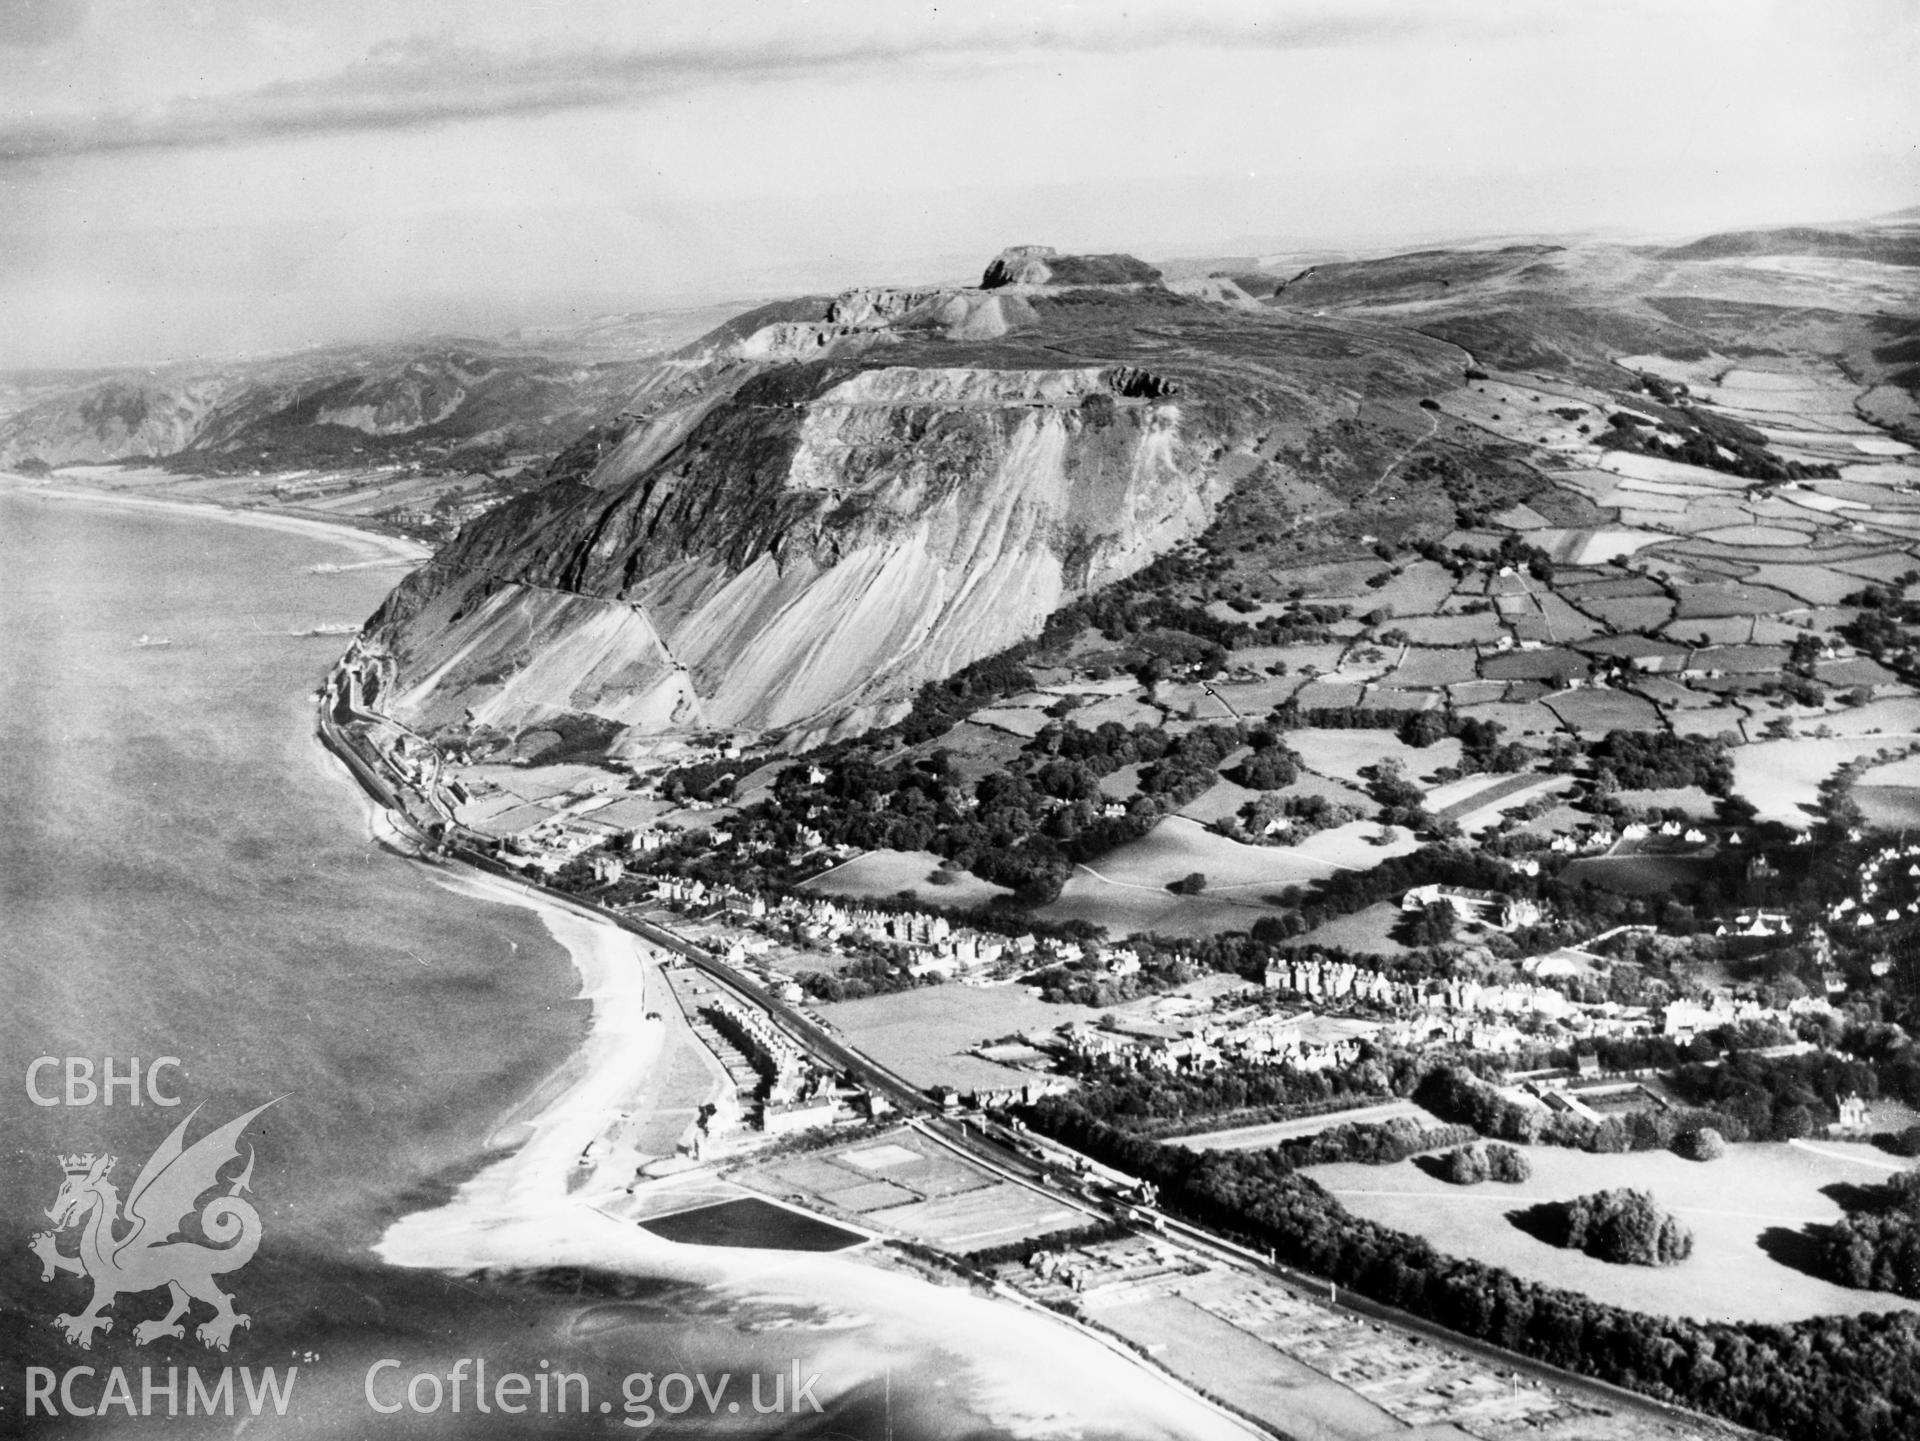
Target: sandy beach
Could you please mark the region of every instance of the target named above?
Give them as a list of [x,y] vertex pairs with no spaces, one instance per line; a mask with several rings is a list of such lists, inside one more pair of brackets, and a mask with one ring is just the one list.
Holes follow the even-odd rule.
[[366,558],[361,564],[418,564],[431,557],[432,549],[421,543],[345,524],[267,510],[241,509],[203,502],[132,495],[71,480],[65,484],[0,470],[0,484],[42,498],[139,511],[156,511],[215,517],[239,524],[344,543],[356,549]]
[[[395,1220],[371,1249],[386,1265],[456,1275],[576,1266],[699,1287],[701,1324],[730,1336],[747,1321],[776,1326],[823,1376],[820,1400],[891,1387],[897,1399],[917,1392],[921,1406],[989,1419],[996,1429],[1018,1436],[1245,1437],[1248,1429],[1193,1399],[1154,1371],[1049,1316],[886,1265],[881,1257],[681,1245],[651,1234],[595,1205],[622,1199],[639,1157],[606,1142],[627,1115],[644,1110],[658,1089],[663,1048],[683,1019],[659,971],[660,957],[637,938],[586,913],[503,880],[458,868],[435,867],[432,881],[473,899],[530,908],[570,957],[591,1012],[586,1036],[522,1101],[495,1117],[475,1142],[487,1158],[445,1203]],[[102,507],[203,516],[347,544],[366,562],[413,564],[427,553],[410,542],[302,517],[127,495],[0,474],[0,486],[36,497]],[[366,810],[368,838],[407,850],[378,805],[354,786]],[[314,746],[318,763],[338,769]]]
[[650,991],[664,992],[656,954],[625,932],[489,876],[447,870],[435,874],[440,885],[477,899],[530,907],[572,958],[592,1012],[589,1033],[579,1051],[536,1092],[536,1114],[509,1116],[487,1141],[490,1147],[513,1147],[461,1186],[447,1206],[403,1218],[385,1234],[375,1251],[392,1265],[437,1267],[534,1266],[566,1263],[560,1239],[599,1225],[625,1230],[592,1208],[589,1200],[600,1191],[624,1189],[636,1158],[606,1149],[603,1137],[633,1106],[646,1103],[649,1077],[661,1051],[666,1022],[647,1018]]
[[573,959],[592,1010],[589,1033],[578,1054],[538,1089],[531,1117],[516,1112],[490,1140],[515,1149],[485,1164],[445,1205],[401,1218],[373,1248],[387,1264],[455,1273],[575,1266],[689,1282],[705,1287],[723,1309],[805,1316],[808,1345],[826,1379],[821,1397],[928,1372],[930,1355],[945,1355],[966,1406],[1021,1436],[1070,1436],[1104,1428],[1117,1434],[1245,1438],[1251,1428],[1186,1395],[1160,1375],[1050,1316],[849,1256],[682,1245],[655,1236],[595,1206],[624,1196],[633,1157],[599,1150],[600,1137],[627,1111],[644,1103],[668,1022],[647,1020],[649,1005],[673,1016],[656,952],[616,927],[504,881],[474,873],[445,871],[440,882],[473,898],[532,907]]

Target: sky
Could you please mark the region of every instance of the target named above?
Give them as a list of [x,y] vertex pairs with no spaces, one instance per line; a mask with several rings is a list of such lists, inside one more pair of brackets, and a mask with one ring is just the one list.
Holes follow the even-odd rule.
[[901,0],[0,0],[0,368],[142,363],[275,351],[431,329],[486,333],[625,312],[875,283],[969,280],[1008,243],[1169,256],[1392,248],[1457,237],[1552,233],[1680,236],[1742,225],[1871,216],[1920,202],[1920,0],[1036,0],[1020,4]]

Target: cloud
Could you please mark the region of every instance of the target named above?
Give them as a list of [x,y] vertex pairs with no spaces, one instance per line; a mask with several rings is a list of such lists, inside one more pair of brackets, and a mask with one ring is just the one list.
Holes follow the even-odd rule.
[[43,47],[65,39],[78,31],[85,16],[84,0],[0,0],[0,47]]
[[[302,135],[408,129],[451,122],[643,103],[685,90],[726,83],[761,83],[873,73],[909,65],[1130,53],[1176,45],[1261,50],[1300,50],[1388,42],[1417,36],[1520,33],[1551,22],[1546,5],[1412,6],[1387,0],[1319,0],[1280,11],[1231,4],[1206,9],[1082,14],[1072,5],[1035,21],[921,23],[888,31],[859,26],[752,35],[733,43],[711,41],[620,50],[527,46],[514,53],[476,49],[422,36],[386,42],[334,73],[207,98],[179,97],[125,112],[0,118],[0,157],[17,160],[140,150],[190,148]],[[0,0],[0,16],[77,8],[74,0]]]

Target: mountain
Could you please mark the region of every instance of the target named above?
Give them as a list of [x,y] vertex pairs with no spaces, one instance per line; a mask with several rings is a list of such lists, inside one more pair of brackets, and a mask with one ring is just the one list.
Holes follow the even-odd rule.
[[[392,661],[391,708],[427,732],[576,725],[598,730],[617,746],[654,735],[716,729],[778,735],[790,747],[897,719],[920,687],[1034,633],[1061,604],[1131,573],[1206,529],[1231,491],[1272,468],[1277,445],[1355,457],[1356,472],[1401,428],[1410,438],[1425,427],[1419,399],[1458,382],[1463,360],[1454,347],[1411,332],[1375,332],[1179,293],[1132,256],[1069,256],[1021,245],[993,260],[978,288],[862,290],[763,306],[658,363],[616,413],[558,461],[547,484],[476,521],[392,596],[369,625],[368,642]],[[1363,442],[1354,419],[1365,408],[1376,432]]]
[[713,324],[717,311],[603,318],[580,326],[517,335],[501,341],[455,338],[331,348],[263,359],[111,371],[0,376],[0,466],[162,459],[173,470],[205,474],[283,471],[307,467],[441,459],[464,449],[546,453],[564,446],[628,394],[655,355]]

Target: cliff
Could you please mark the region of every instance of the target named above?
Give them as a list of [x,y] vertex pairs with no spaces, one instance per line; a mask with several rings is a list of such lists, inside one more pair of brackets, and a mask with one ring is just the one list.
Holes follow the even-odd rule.
[[768,307],[733,322],[658,365],[613,418],[560,458],[548,485],[478,520],[383,605],[368,635],[397,665],[390,705],[429,732],[478,725],[509,732],[583,716],[641,735],[706,728],[778,733],[796,745],[896,719],[919,686],[1034,633],[1061,603],[1127,574],[1205,529],[1227,491],[1259,464],[1250,450],[1278,421],[1335,423],[1382,387],[1413,396],[1452,359],[1389,339],[1360,342],[1307,322],[1215,305],[1166,290],[1151,269],[1127,257],[1059,257],[1028,246],[999,260],[981,289],[865,291]]

